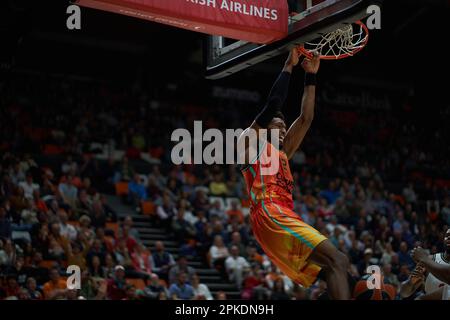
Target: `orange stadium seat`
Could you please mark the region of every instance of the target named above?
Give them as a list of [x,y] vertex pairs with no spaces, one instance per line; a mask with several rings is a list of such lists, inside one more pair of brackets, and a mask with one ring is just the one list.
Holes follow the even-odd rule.
[[40,267],[50,269],[56,265],[57,263],[57,261],[55,260],[42,260],[40,263]]
[[141,203],[142,213],[145,215],[151,215],[155,214],[156,210],[156,207],[154,203],[150,201],[144,201]]
[[115,184],[116,194],[116,195],[120,196],[127,195],[128,193],[128,183],[126,182],[119,182]]
[[118,235],[119,227],[118,223],[108,222],[106,224],[106,229],[110,229],[110,230],[114,231],[115,236],[117,237]]
[[143,279],[137,279],[127,278],[126,280],[127,284],[135,285],[136,289],[143,290],[146,286],[146,285]]

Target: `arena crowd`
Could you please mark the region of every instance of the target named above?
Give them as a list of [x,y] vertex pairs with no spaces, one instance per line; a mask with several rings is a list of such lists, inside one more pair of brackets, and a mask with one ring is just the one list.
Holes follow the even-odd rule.
[[[276,268],[259,248],[252,234],[248,215],[248,201],[242,176],[236,166],[174,166],[170,160],[170,133],[177,128],[191,128],[194,120],[203,120],[204,127],[235,128],[248,126],[257,107],[243,112],[239,106],[222,113],[225,107],[211,108],[194,106],[169,99],[152,100],[145,92],[145,88],[120,89],[107,85],[32,75],[18,75],[0,85],[0,299],[227,299],[225,292],[213,294],[187,262],[192,257],[200,258],[210,268],[216,268],[225,281],[236,285],[242,299],[319,299],[327,286],[321,280],[308,289],[293,283]],[[398,289],[400,283],[408,278],[415,265],[409,251],[419,244],[434,253],[443,251],[443,235],[450,223],[450,180],[449,149],[445,138],[449,129],[444,125],[450,118],[450,108],[443,108],[432,128],[419,126],[406,102],[395,111],[403,113],[402,122],[391,111],[351,110],[353,122],[335,121],[339,112],[321,104],[313,127],[291,164],[295,183],[294,199],[295,210],[303,220],[327,236],[351,261],[350,273],[357,281],[364,276],[368,265],[380,265],[386,282]],[[138,214],[143,214],[142,203],[155,205],[151,218],[156,228],[167,231],[180,245],[180,254],[176,259],[158,241],[153,248],[143,245],[131,215],[123,217],[109,204],[108,197],[114,196],[116,183],[126,183],[128,192],[121,199]],[[69,290],[66,285],[67,265],[78,265],[82,272],[81,290]],[[97,157],[107,145],[110,150],[123,150],[121,154],[109,152],[106,158]],[[145,281],[145,288],[138,288],[127,279],[137,279]],[[349,116],[347,111],[341,114],[342,118]]]

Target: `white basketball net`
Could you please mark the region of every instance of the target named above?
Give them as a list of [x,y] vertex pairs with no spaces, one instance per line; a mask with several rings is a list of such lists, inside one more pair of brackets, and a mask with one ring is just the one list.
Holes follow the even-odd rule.
[[[317,51],[322,56],[333,56],[337,58],[343,55],[353,55],[355,51],[358,51],[364,47],[366,43],[368,35],[364,30],[362,25],[347,24],[348,25],[326,34],[315,41],[305,43],[305,48],[309,51]],[[354,33],[354,29],[359,29],[358,33]]]

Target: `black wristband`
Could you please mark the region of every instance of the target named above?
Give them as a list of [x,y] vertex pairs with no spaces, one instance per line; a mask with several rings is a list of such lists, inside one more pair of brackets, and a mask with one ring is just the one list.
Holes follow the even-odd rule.
[[306,73],[305,76],[305,81],[304,85],[307,86],[316,86],[317,82],[317,78],[316,74],[312,73]]

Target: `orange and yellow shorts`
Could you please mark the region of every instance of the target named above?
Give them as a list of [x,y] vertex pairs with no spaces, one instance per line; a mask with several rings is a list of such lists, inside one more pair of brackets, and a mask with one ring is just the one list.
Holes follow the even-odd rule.
[[274,202],[262,200],[258,205],[252,209],[250,216],[253,232],[257,241],[271,261],[285,274],[295,282],[305,287],[309,287],[315,282],[321,268],[307,260],[315,248],[323,241],[327,239],[315,229],[301,220],[299,216],[289,208],[281,205]]

